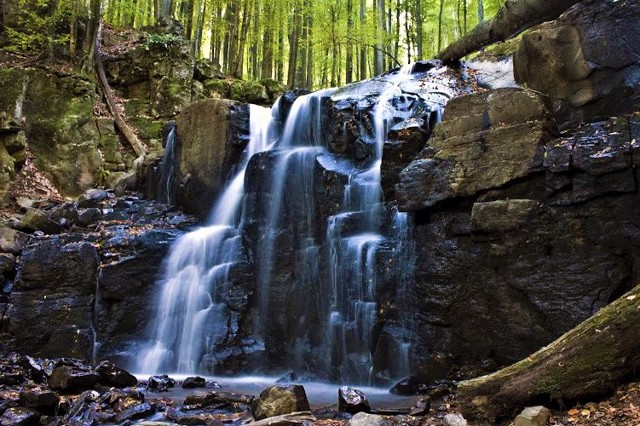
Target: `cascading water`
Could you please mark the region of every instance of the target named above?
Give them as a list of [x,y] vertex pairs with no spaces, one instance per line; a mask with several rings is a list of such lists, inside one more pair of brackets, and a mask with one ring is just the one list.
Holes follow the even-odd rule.
[[[217,201],[206,226],[184,236],[172,248],[163,279],[157,318],[152,339],[139,358],[137,371],[190,373],[210,371],[215,362],[208,358],[228,331],[228,307],[219,296],[228,292],[231,268],[246,257],[253,268],[252,318],[251,335],[264,354],[260,367],[328,373],[332,380],[360,384],[371,382],[382,325],[378,303],[379,286],[393,280],[397,305],[407,304],[408,285],[412,282],[414,255],[409,217],[384,204],[382,199],[381,172],[383,149],[389,132],[396,124],[424,120],[423,127],[430,128],[439,118],[448,93],[432,93],[415,81],[411,65],[372,81],[364,88],[357,85],[338,92],[332,89],[298,97],[291,106],[284,125],[280,122],[280,101],[269,111],[251,106],[251,139],[235,174]],[[357,143],[345,141],[341,146],[351,145],[349,153],[339,147],[340,143],[326,137],[333,129],[325,122],[327,109],[342,103],[352,110],[358,136]],[[394,336],[392,344],[397,365],[393,368],[386,366],[388,376],[396,377],[408,373],[411,336],[400,333]],[[381,279],[381,259],[388,261],[392,256],[396,271]],[[320,195],[327,181],[333,182],[329,194]],[[349,133],[345,122],[341,127],[346,139]]]
[[242,204],[244,176],[249,160],[255,153],[270,150],[273,136],[271,110],[251,105],[250,114],[251,119],[250,126],[251,136],[235,175],[229,182],[212,210],[207,226],[200,228],[181,237],[171,249],[161,284],[162,289],[158,299],[158,310],[151,344],[142,351],[137,361],[137,371],[151,373],[166,372],[189,373],[204,370],[201,364],[203,355],[226,334],[226,323],[222,320],[226,307],[217,297],[225,293],[230,269],[240,258],[241,244],[239,230],[240,209]]
[[168,204],[172,204],[174,200],[172,196],[173,194],[172,188],[174,180],[175,168],[176,129],[175,125],[173,125],[167,134],[164,141],[165,149],[159,165],[157,185],[155,194],[158,201]]

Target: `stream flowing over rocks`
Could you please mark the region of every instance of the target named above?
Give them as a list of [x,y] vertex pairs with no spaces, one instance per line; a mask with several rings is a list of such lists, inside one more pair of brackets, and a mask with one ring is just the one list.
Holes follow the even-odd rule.
[[[10,216],[0,228],[0,424],[110,424],[143,419],[168,419],[176,424],[267,423],[273,415],[283,424],[302,424],[321,418],[354,424],[388,424],[390,420],[356,388],[335,386],[335,404],[340,394],[340,412],[321,413],[309,405],[303,384],[316,380],[351,386],[384,386],[396,394],[428,394],[410,409],[415,415],[435,410],[441,414],[434,424],[465,420],[443,417],[456,380],[485,374],[524,358],[566,332],[635,286],[640,276],[640,200],[638,192],[640,157],[640,82],[638,2],[586,0],[577,4],[556,20],[525,33],[513,58],[514,81],[503,63],[497,64],[501,77],[478,87],[477,69],[486,77],[493,65],[450,67],[435,61],[421,61],[348,86],[311,93],[291,91],[277,97],[262,85],[259,93],[234,101],[216,98],[231,91],[212,67],[187,61],[183,45],[171,67],[145,59],[141,48],[107,60],[107,71],[119,92],[139,101],[129,104],[150,127],[146,140],[159,149],[162,133],[165,156],[151,155],[134,184],[146,194],[94,189],[101,166],[123,177],[132,154],[117,151],[113,122],[86,119],[94,95],[86,80],[31,70],[0,107],[14,112],[0,125],[0,193],[25,163],[27,142],[37,164],[62,195],[80,196],[74,201],[17,198],[21,213]],[[171,377],[155,376],[144,391],[124,369],[148,375],[257,375],[283,378],[257,397],[215,389],[209,379],[190,377],[187,386],[207,386],[180,404],[148,394],[173,385]],[[47,120],[38,120],[32,91],[39,87],[48,93],[63,87],[61,99],[43,110]],[[58,142],[50,153],[40,134]],[[71,122],[59,114],[71,107],[76,112]],[[79,168],[65,169],[70,157],[77,157]],[[274,103],[270,109],[243,102]],[[0,81],[18,79],[5,72]]]

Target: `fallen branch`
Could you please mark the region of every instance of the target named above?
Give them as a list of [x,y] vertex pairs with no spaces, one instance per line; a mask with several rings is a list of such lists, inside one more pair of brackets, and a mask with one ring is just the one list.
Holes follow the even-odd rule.
[[467,418],[487,420],[493,422],[501,418],[511,416],[526,406],[554,402],[561,405],[565,402],[584,401],[594,397],[610,394],[629,377],[633,376],[640,365],[640,285],[632,290],[550,344],[524,360],[489,375],[458,383],[458,398],[461,411]]
[[115,125],[127,141],[132,147],[138,157],[137,161],[145,156],[147,152],[146,148],[142,142],[139,139],[136,134],[123,118],[118,109],[114,93],[109,84],[107,79],[97,43],[94,50],[94,58],[96,70],[98,74],[100,84],[109,110],[114,118]]
[[492,19],[482,22],[471,31],[456,41],[452,43],[439,54],[438,58],[446,62],[458,60],[487,46],[497,42],[504,41],[517,35],[533,26],[556,18],[573,5],[582,0],[508,0],[505,4]]

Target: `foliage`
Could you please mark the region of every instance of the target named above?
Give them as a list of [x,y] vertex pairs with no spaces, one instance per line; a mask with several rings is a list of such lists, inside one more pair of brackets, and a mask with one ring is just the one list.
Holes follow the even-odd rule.
[[63,46],[70,41],[72,23],[87,18],[87,9],[84,3],[77,0],[16,0],[16,12],[11,24],[6,26],[4,30],[8,43],[5,49],[9,51],[29,53],[37,52],[46,49],[50,50],[57,46]]
[[179,47],[182,42],[182,38],[174,34],[165,34],[153,33],[148,35],[145,41],[145,48],[148,50],[159,50],[172,51],[179,48]]
[[[103,20],[119,28],[149,28],[157,22],[166,22],[167,18],[175,18],[184,24],[184,37],[191,41],[194,53],[199,57],[209,59],[228,75],[252,80],[271,79],[284,82],[291,87],[319,88],[367,78],[402,64],[433,57],[440,47],[444,47],[469,31],[483,18],[489,19],[507,0],[102,0]],[[71,53],[83,26],[76,24],[87,19],[88,0],[4,0],[17,3],[19,14],[3,28],[11,50],[32,51],[68,42]],[[146,49],[171,53],[181,42],[181,36],[158,28],[146,38]]]

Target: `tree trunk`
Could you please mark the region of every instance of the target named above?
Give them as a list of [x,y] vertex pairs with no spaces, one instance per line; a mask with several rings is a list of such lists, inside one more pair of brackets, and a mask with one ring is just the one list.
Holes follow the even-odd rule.
[[442,47],[442,30],[443,20],[444,4],[444,0],[440,0],[439,8],[438,23],[438,51],[440,51]]
[[[346,49],[345,72],[345,81],[347,84],[353,82],[353,46],[351,38],[348,38],[346,42]],[[353,34],[353,0],[347,0],[346,4],[347,8],[346,12],[347,14],[347,34]]]
[[525,359],[490,375],[462,382],[458,386],[458,403],[465,417],[492,422],[504,417],[510,417],[526,406],[557,401],[561,405],[565,402],[584,401],[611,393],[627,379],[635,374],[640,365],[640,285],[636,287],[552,343]]
[[416,19],[415,17],[416,23],[416,38],[417,56],[418,60],[422,59],[424,58],[423,53],[423,24],[424,20],[423,20],[421,0],[416,0]]
[[106,77],[104,69],[98,48],[96,45],[94,57],[96,68],[98,74],[100,85],[103,91],[107,105],[114,119],[115,125],[133,149],[138,158],[143,158],[146,154],[146,148],[129,125],[125,121],[122,117],[117,107],[115,97]]
[[484,21],[484,7],[483,0],[478,0],[478,9],[477,13],[478,17],[478,22],[481,23]]
[[556,18],[573,5],[582,0],[508,0],[494,18],[483,22],[463,37],[450,45],[437,56],[444,61],[452,61],[457,60],[486,46],[497,42],[506,40],[537,24]]
[[[361,41],[360,53],[360,57],[359,62],[360,62],[359,73],[359,80],[366,80],[367,57],[367,53],[365,43]],[[359,9],[360,26],[361,30],[365,27],[366,23],[366,0],[360,0],[360,11]]]

